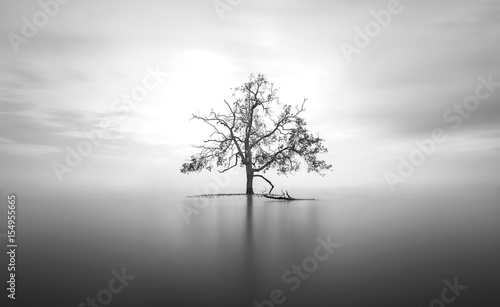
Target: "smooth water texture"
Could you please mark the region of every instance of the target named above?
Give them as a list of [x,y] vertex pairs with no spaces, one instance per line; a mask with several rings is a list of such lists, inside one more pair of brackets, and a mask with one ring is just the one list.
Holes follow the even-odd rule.
[[[108,306],[260,306],[274,306],[273,299],[282,306],[427,306],[435,299],[440,299],[446,279],[452,283],[458,277],[458,284],[468,286],[453,300],[453,306],[488,306],[495,300],[498,286],[500,250],[500,207],[498,199],[473,201],[424,198],[395,198],[388,200],[373,198],[326,195],[313,201],[284,202],[257,197],[235,196],[205,199],[177,197],[130,197],[122,196],[94,197],[86,195],[23,197],[18,197],[18,303],[23,306],[36,303],[47,306],[78,306],[108,287],[114,269],[119,272],[124,268],[127,275],[135,276],[121,292],[114,294]],[[336,246],[329,251],[324,244],[330,240]],[[300,271],[294,271],[294,266],[300,266]]]

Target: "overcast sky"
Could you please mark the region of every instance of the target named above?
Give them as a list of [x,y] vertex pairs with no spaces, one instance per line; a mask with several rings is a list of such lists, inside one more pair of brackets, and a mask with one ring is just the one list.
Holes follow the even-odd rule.
[[[199,143],[210,132],[204,125],[189,120],[192,113],[224,108],[223,99],[231,99],[231,88],[243,84],[251,73],[263,73],[279,87],[282,102],[297,104],[308,98],[305,115],[310,130],[325,138],[329,153],[323,157],[335,169],[324,178],[311,174],[299,174],[293,177],[271,176],[278,188],[295,186],[331,188],[374,185],[388,191],[387,172],[398,175],[399,157],[408,157],[417,147],[414,140],[430,138],[434,129],[442,128],[447,137],[414,173],[396,186],[426,185],[481,184],[500,186],[500,86],[483,86],[479,91],[479,103],[461,115],[453,105],[462,106],[466,97],[477,95],[481,77],[500,82],[500,2],[491,0],[467,1],[406,0],[393,4],[389,1],[302,1],[221,0],[217,10],[211,0],[171,1],[73,1],[55,6],[53,1],[43,0],[51,14],[44,13],[38,1],[0,0],[0,183],[3,190],[48,187],[55,190],[77,186],[136,189],[148,187],[189,191],[194,186],[201,190],[211,179],[206,173],[186,176],[178,170],[192,150],[189,145]],[[67,168],[68,147],[76,150],[85,138],[82,133],[96,130],[102,123],[113,123],[103,131],[103,138],[77,166]],[[374,13],[382,10],[390,13],[380,15],[385,25],[375,25]],[[231,185],[243,190],[243,176],[233,178]],[[121,95],[146,98],[126,104]]]

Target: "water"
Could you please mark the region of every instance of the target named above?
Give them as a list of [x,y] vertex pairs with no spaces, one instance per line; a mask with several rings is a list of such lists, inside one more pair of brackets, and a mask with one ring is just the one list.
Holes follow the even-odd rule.
[[[77,306],[103,289],[108,289],[113,269],[136,277],[111,298],[108,306],[255,306],[254,300],[271,307],[271,292],[280,306],[427,306],[435,299],[440,299],[446,279],[452,283],[456,276],[459,284],[467,286],[453,301],[452,306],[490,306],[496,299],[500,273],[500,207],[497,200],[461,200],[422,198],[417,197],[384,199],[326,195],[313,201],[284,202],[254,197],[236,196],[208,199],[187,224],[179,209],[194,205],[197,200],[174,197],[134,197],[115,195],[94,197],[87,195],[23,197],[19,197],[18,222],[18,288],[16,306],[32,306],[36,303],[49,306]],[[318,242],[330,241],[337,244],[331,253]],[[310,273],[301,268],[302,275],[292,272],[293,266],[306,264]],[[1,264],[7,260],[3,251]]]

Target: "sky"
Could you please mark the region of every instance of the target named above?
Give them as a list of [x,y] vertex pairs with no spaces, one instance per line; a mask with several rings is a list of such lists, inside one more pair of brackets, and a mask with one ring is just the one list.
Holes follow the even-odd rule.
[[[319,133],[329,151],[323,158],[335,169],[324,177],[302,172],[289,177],[269,175],[277,188],[340,189],[344,187],[375,187],[385,192],[400,193],[411,187],[459,186],[463,187],[490,186],[500,191],[500,63],[500,2],[490,0],[468,1],[425,0],[385,1],[318,1],[305,0],[269,1],[258,0],[122,1],[22,1],[0,0],[0,191],[24,190],[57,192],[73,189],[131,191],[149,190],[203,192],[214,182],[219,191],[244,191],[244,173],[231,175],[227,184],[218,183],[217,174],[181,174],[179,168],[194,151],[191,145],[200,143],[211,132],[202,124],[190,120],[192,113],[206,114],[211,109],[224,110],[224,99],[231,100],[231,88],[242,85],[252,73],[263,73],[280,88],[279,97],[282,102],[294,105],[307,98],[305,117],[312,133]],[[426,142],[428,154],[421,150],[415,141],[432,140],[435,129],[440,129],[438,141]],[[255,180],[256,193],[266,185]]]

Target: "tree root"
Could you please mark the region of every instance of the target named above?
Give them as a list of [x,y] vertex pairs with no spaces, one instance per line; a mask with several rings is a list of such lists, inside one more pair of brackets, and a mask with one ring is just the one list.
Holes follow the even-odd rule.
[[264,194],[261,195],[263,196],[270,199],[283,200],[314,200],[314,198],[294,198],[289,195],[288,191],[286,191],[286,193],[282,191],[282,195]]

